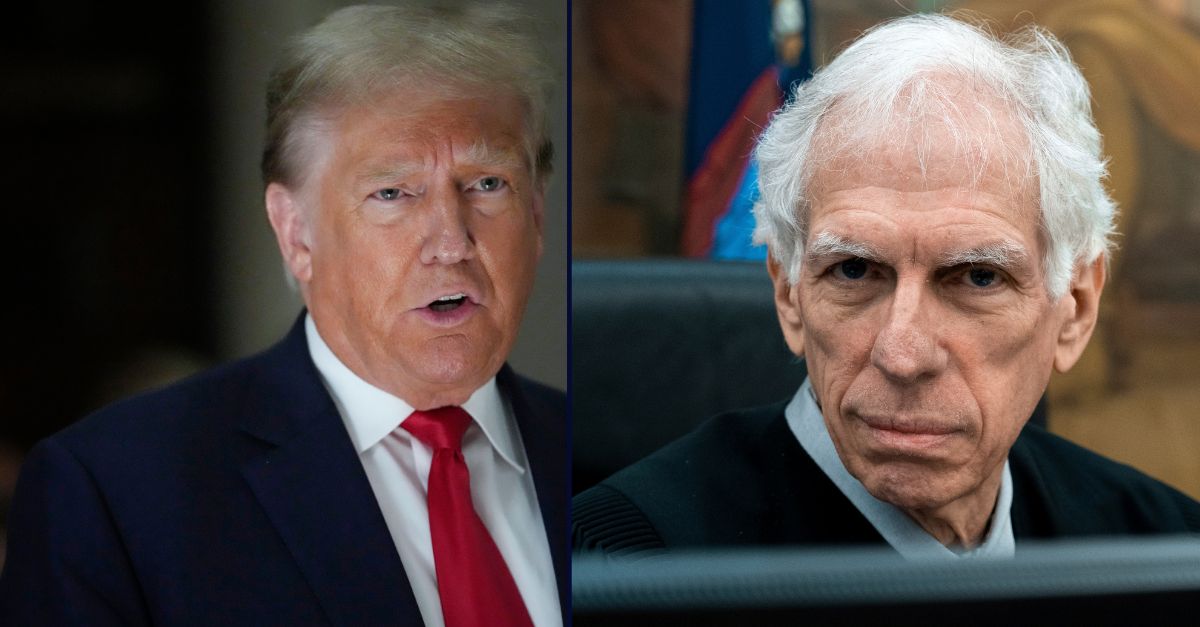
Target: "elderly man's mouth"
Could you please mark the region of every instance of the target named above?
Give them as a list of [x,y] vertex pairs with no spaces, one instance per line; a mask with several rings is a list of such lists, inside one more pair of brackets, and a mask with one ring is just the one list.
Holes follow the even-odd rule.
[[915,449],[925,449],[939,445],[952,438],[961,430],[956,426],[935,420],[911,419],[902,419],[890,417],[859,416],[861,421],[876,442],[888,448]]
[[441,313],[455,310],[467,302],[467,296],[461,293],[451,295],[443,296],[429,303],[428,308],[438,313]]
[[455,292],[438,297],[423,307],[417,309],[416,313],[428,323],[438,326],[453,326],[466,320],[478,306],[465,292]]

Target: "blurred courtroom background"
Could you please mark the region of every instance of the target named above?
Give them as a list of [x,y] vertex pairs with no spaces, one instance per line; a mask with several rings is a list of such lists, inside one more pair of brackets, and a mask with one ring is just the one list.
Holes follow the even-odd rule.
[[573,74],[572,253],[574,259],[667,256],[762,258],[763,251],[749,248],[746,216],[736,216],[747,178],[741,176],[754,134],[782,98],[775,85],[807,77],[865,29],[885,19],[918,11],[967,10],[1002,34],[1033,20],[1065,41],[1092,86],[1095,113],[1110,163],[1109,189],[1121,206],[1119,249],[1112,264],[1101,323],[1082,362],[1069,374],[1052,379],[1048,420],[1053,431],[1139,468],[1200,499],[1200,228],[1200,0],[756,0],[733,4],[709,0],[576,0],[572,17]]
[[[265,113],[265,79],[287,37],[316,23],[331,10],[353,2],[328,0],[215,0],[184,2],[65,0],[11,3],[6,9],[0,42],[0,133],[5,147],[0,175],[8,237],[0,250],[0,266],[9,270],[1,316],[3,361],[0,384],[0,527],[22,453],[33,443],[110,401],[165,383],[207,366],[260,351],[282,337],[300,310],[300,301],[285,284],[283,267],[263,209],[259,165]],[[547,50],[563,76],[549,120],[558,152],[547,200],[545,252],[512,364],[521,372],[560,387],[566,386],[566,64],[567,6],[563,0],[523,0],[530,13],[542,19]]]

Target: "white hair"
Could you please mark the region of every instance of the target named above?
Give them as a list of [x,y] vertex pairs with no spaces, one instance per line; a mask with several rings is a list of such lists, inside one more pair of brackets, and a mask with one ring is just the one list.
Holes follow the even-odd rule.
[[[797,86],[790,103],[775,114],[754,152],[759,166],[760,199],[755,208],[755,243],[765,243],[792,283],[798,281],[808,227],[813,175],[848,150],[867,151],[932,118],[944,124],[956,143],[954,154],[971,155],[976,162],[962,164],[979,172],[997,149],[1026,170],[1006,174],[1036,179],[1040,206],[1040,232],[1045,248],[1043,266],[1048,294],[1057,299],[1068,289],[1076,263],[1093,261],[1111,246],[1115,205],[1102,185],[1106,172],[1099,133],[1092,119],[1088,86],[1063,45],[1048,32],[1032,26],[1002,40],[979,28],[944,15],[913,15],[887,22],[868,31],[810,80]],[[996,145],[997,114],[1009,116],[1025,134],[1025,142]],[[985,97],[966,108],[954,87],[966,82]],[[979,132],[963,122],[972,114],[986,118],[990,130]],[[917,156],[923,165],[929,150],[943,148],[926,143],[917,145]],[[993,111],[997,102],[1005,111]]]
[[323,116],[336,112],[338,106],[357,103],[403,87],[447,96],[513,94],[520,98],[526,110],[526,149],[530,167],[543,182],[551,167],[553,149],[547,130],[546,115],[556,75],[538,41],[533,18],[505,3],[479,2],[456,8],[360,5],[343,8],[330,14],[322,22],[295,38],[270,76],[267,89],[267,137],[261,164],[264,183],[279,182],[291,186],[300,185],[304,163],[313,157],[309,131],[322,129]]

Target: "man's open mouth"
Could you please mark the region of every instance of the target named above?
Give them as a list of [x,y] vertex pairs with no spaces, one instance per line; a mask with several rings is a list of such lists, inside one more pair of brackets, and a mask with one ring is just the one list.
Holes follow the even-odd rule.
[[467,301],[467,295],[460,293],[451,295],[443,296],[430,303],[428,307],[432,310],[439,313],[455,310]]

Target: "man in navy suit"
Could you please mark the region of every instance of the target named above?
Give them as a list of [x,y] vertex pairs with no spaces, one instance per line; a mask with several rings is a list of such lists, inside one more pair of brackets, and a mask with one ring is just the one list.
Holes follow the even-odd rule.
[[565,400],[562,393],[523,379],[505,365],[528,299],[542,245],[543,196],[552,152],[543,121],[552,77],[519,15],[502,6],[451,11],[356,6],[338,11],[294,42],[268,83],[268,134],[263,160],[266,206],[284,261],[308,307],[283,342],[261,355],[209,371],[178,385],[106,408],[39,444],[27,457],[12,508],[8,561],[0,583],[0,624],[24,624],[561,625],[566,604],[566,473]]

